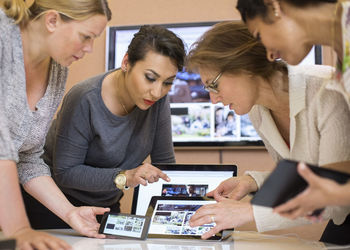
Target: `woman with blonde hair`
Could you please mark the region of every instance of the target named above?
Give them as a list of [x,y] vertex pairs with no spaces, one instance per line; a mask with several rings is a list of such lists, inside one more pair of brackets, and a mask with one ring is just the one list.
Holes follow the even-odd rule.
[[99,225],[96,220],[96,214],[102,214],[109,209],[94,207],[74,207],[65,197],[56,185],[51,177],[49,168],[40,157],[43,152],[43,147],[47,131],[58,106],[63,96],[67,75],[67,68],[71,63],[80,59],[87,53],[91,53],[94,39],[102,33],[111,15],[106,0],[36,0],[29,8],[23,0],[2,0],[0,7],[0,64],[0,204],[0,226],[5,236],[16,238],[18,247],[22,249],[70,249],[66,243],[45,233],[32,230],[25,211],[19,185],[20,182],[26,191],[65,221],[74,229],[82,234],[92,237],[105,237],[98,234],[97,230]]

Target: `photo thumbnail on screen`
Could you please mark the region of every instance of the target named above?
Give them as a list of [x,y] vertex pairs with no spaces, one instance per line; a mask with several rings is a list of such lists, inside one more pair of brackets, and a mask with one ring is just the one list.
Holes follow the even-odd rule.
[[260,138],[249,118],[249,115],[247,114],[241,116],[236,114],[234,110],[230,110],[228,106],[219,105],[215,105],[214,118],[215,121],[214,126],[214,133],[216,138],[229,138],[232,140],[244,140],[242,139],[251,140],[259,140]]
[[186,141],[186,138],[191,139],[197,139],[197,140],[209,138],[210,136],[210,126],[211,110],[210,105],[206,104],[194,105],[189,104],[185,106],[180,104],[180,106],[172,106],[171,110],[172,130],[173,138],[181,140],[182,138]]
[[208,190],[208,185],[204,184],[163,184],[162,187],[162,192],[161,196],[166,196],[185,197],[198,197],[205,196]]
[[176,78],[173,82],[171,89],[168,94],[171,103],[180,103],[203,102],[210,102],[210,98],[209,93],[203,88],[203,84],[199,75],[199,74],[187,72],[188,71],[177,72]]

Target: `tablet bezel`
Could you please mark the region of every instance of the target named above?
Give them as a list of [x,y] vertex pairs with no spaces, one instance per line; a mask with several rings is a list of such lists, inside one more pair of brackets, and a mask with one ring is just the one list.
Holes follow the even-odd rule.
[[[142,216],[129,214],[121,213],[110,212],[106,212],[103,216],[101,222],[99,230],[99,233],[102,234],[106,235],[106,238],[119,239],[136,239],[145,240],[147,237],[150,224],[150,217],[146,216]],[[107,220],[109,216],[109,215],[122,216],[133,218],[137,217],[138,218],[142,218],[144,219],[144,223],[142,228],[142,232],[140,237],[129,236],[113,234],[105,233],[104,231]]]
[[[169,196],[171,197],[163,196],[153,196],[150,202],[147,210],[146,215],[152,219],[153,213],[158,200],[169,200],[180,201],[184,200],[189,201],[187,200],[200,201],[215,201],[215,199],[208,197],[179,197]],[[149,233],[147,238],[158,238],[179,239],[201,239],[201,235],[179,235],[159,234],[155,234]],[[210,240],[221,240],[222,236],[222,231],[207,239]],[[149,229],[151,228],[152,222],[151,220],[150,222]]]

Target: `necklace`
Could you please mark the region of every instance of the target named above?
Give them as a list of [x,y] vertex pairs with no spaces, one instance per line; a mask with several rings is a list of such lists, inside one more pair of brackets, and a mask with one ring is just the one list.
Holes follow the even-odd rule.
[[119,100],[121,98],[118,97],[118,102],[120,103],[124,110],[126,114],[130,114],[129,113],[126,108],[124,104]]

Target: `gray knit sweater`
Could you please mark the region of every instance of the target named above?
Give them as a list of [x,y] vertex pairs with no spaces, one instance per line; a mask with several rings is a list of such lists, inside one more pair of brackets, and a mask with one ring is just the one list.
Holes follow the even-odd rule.
[[122,170],[137,168],[149,155],[153,163],[174,163],[175,159],[173,147],[171,129],[170,108],[167,96],[160,99],[147,110],[142,110],[137,107],[126,116],[116,116],[106,106],[101,95],[102,82],[111,71],[88,79],[75,85],[64,98],[61,109],[51,127],[47,137],[44,158],[46,163],[52,167],[54,179],[63,192],[86,204],[97,206],[109,206],[117,202],[122,195],[122,191],[118,190],[113,181],[116,175]]
[[40,157],[43,152],[43,146],[46,134],[56,110],[64,94],[64,88],[67,76],[67,68],[61,66],[52,60],[50,67],[49,80],[45,95],[38,101],[35,112],[30,110],[27,102],[25,73],[21,35],[19,27],[13,23],[13,20],[7,17],[0,8],[0,114],[0,160],[13,160],[17,163],[20,181],[23,184],[36,177],[50,175],[50,170]]

